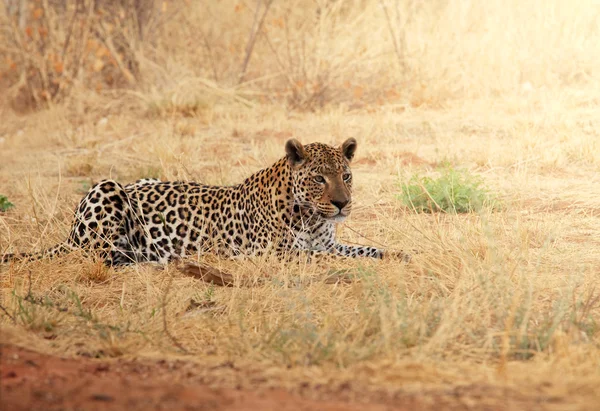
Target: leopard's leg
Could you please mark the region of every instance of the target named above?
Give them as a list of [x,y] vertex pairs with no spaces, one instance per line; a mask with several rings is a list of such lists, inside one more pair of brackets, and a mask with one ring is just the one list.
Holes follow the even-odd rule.
[[70,247],[97,251],[108,265],[119,265],[130,264],[136,261],[135,254],[129,239],[128,232],[129,226],[128,221],[131,217],[131,202],[122,185],[113,180],[103,180],[94,186],[80,203],[75,214],[75,220],[66,243]]
[[175,259],[180,256],[172,252],[174,248],[169,236],[174,228],[166,222],[166,215],[167,213],[163,214],[164,209],[160,210],[156,208],[157,204],[155,199],[150,199],[147,193],[138,190],[146,185],[150,185],[161,182],[155,178],[146,180],[139,180],[135,183],[127,185],[124,188],[129,198],[131,206],[127,223],[128,228],[127,233],[129,241],[134,251],[134,259],[138,262],[148,263],[153,266],[166,266],[171,259]]
[[328,224],[321,227],[313,233],[314,238],[313,246],[316,251],[328,253],[338,256],[350,258],[360,258],[364,257],[380,259],[392,257],[393,258],[398,258],[405,261],[410,261],[410,255],[401,251],[395,252],[390,252],[380,248],[365,246],[358,246],[342,244],[337,242],[335,236],[335,228],[333,224]]
[[368,257],[382,259],[385,254],[385,250],[373,247],[365,246],[358,246],[348,245],[336,243],[332,251],[334,254],[346,257],[354,258],[361,257]]
[[300,247],[295,247],[291,250],[283,250],[277,253],[280,259],[282,256],[293,257],[304,256],[309,262],[314,257],[339,257],[356,258],[367,257],[381,259],[386,255],[385,250],[373,247],[363,246],[354,246],[337,243],[332,235],[328,238],[322,236],[308,248]]

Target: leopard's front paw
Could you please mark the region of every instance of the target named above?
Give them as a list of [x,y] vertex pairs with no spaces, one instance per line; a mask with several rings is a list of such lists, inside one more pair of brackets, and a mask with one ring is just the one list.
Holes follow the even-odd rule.
[[386,259],[399,260],[408,263],[412,260],[413,255],[420,253],[416,250],[412,250],[410,254],[404,251],[400,250],[385,250],[383,254],[382,258],[388,260]]

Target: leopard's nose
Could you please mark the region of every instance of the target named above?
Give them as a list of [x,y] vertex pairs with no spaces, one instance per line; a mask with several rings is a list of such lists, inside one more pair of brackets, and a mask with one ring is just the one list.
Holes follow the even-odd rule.
[[335,206],[340,210],[341,210],[347,205],[349,201],[348,200],[340,201],[336,201],[332,200],[331,203]]

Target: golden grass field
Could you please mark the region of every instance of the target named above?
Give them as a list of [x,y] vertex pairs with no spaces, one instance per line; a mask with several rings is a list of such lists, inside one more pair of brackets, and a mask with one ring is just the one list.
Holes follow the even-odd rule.
[[[91,184],[109,176],[125,183],[144,177],[191,180],[212,184],[233,184],[282,157],[286,139],[337,144],[352,136],[359,141],[354,165],[354,213],[337,233],[346,242],[420,251],[408,265],[392,261],[342,260],[326,264],[289,264],[266,258],[233,262],[208,257],[204,260],[243,279],[257,280],[255,286],[217,287],[184,275],[173,266],[162,269],[146,265],[111,270],[95,260],[74,254],[59,259],[6,265],[0,269],[1,302],[9,315],[0,312],[1,340],[52,354],[106,358],[181,358],[195,363],[212,386],[251,388],[281,387],[296,392],[319,385],[332,391],[351,382],[350,401],[375,401],[375,393],[417,392],[453,387],[486,385],[537,400],[539,409],[597,409],[600,403],[600,24],[600,4],[596,1],[537,0],[525,1],[347,1],[311,2],[272,2],[249,54],[247,46],[265,8],[245,1],[163,3],[161,13],[179,9],[157,29],[157,41],[136,45],[139,76],[127,86],[108,88],[98,60],[107,54],[91,51],[78,78],[71,79],[69,95],[38,110],[18,111],[8,99],[0,105],[0,192],[16,206],[0,216],[0,253],[39,250],[67,237],[73,209]],[[463,215],[414,213],[399,201],[400,184],[416,174],[436,176],[436,166],[445,162],[479,175],[504,204],[501,210]],[[356,278],[349,284],[328,284],[323,277],[340,269]],[[489,406],[507,406],[499,393],[489,397]],[[20,89],[11,82],[4,95],[16,98]],[[226,361],[237,364],[235,370],[216,366]],[[305,395],[326,396],[323,390]],[[35,302],[25,300],[29,290]]]

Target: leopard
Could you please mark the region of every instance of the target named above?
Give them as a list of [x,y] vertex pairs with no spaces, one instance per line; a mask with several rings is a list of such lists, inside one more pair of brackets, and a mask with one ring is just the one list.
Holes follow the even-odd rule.
[[[352,210],[353,175],[350,166],[357,148],[357,140],[351,137],[338,146],[316,142],[304,145],[292,137],[285,144],[285,155],[269,167],[256,172],[238,184],[226,186],[207,185],[193,182],[144,179],[125,185],[111,179],[102,180],[91,188],[76,208],[74,220],[66,240],[53,247],[37,253],[5,254],[3,262],[21,259],[32,260],[56,256],[76,250],[94,251],[108,266],[121,266],[144,262],[152,262],[164,265],[172,261],[206,253],[212,253],[230,258],[258,256],[273,252],[278,257],[301,255],[326,255],[352,258],[365,257],[381,259],[387,256],[386,250],[375,247],[343,244],[336,240],[336,226],[347,219]],[[398,250],[394,255],[407,262],[411,256]]]

